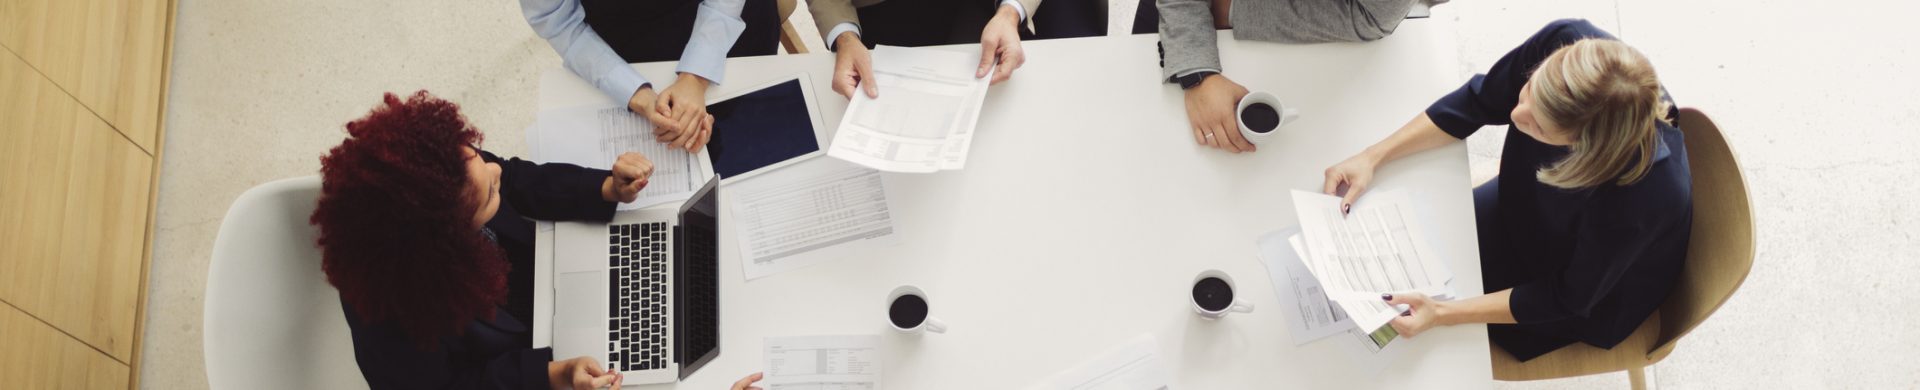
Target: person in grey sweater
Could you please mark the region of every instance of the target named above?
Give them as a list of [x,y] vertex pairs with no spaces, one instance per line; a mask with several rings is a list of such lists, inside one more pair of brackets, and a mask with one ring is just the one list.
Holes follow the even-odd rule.
[[1157,2],[1158,30],[1161,40],[1163,77],[1167,82],[1179,84],[1185,91],[1185,103],[1195,142],[1235,153],[1254,151],[1254,146],[1238,133],[1234,107],[1249,91],[1224,75],[1216,45],[1216,29],[1232,29],[1234,39],[1292,43],[1349,42],[1378,40],[1392,34],[1416,3],[1437,4],[1447,0],[1140,0]]

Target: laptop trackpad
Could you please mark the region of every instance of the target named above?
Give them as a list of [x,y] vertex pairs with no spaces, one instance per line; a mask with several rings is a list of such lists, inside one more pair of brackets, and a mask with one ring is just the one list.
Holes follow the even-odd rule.
[[555,277],[553,352],[556,360],[567,359],[584,355],[592,356],[597,360],[605,360],[608,310],[609,290],[608,272],[603,270],[596,272],[561,273]]

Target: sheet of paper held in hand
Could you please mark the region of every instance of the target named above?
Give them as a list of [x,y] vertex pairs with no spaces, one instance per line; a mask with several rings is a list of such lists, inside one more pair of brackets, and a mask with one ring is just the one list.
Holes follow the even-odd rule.
[[833,259],[842,258],[865,243],[891,244],[894,231],[886,190],[880,172],[837,159],[815,155],[771,171],[759,172],[728,184],[729,188],[724,192],[741,255],[742,268],[747,281]]
[[1355,329],[1353,322],[1334,302],[1328,299],[1323,288],[1306,266],[1303,259],[1307,257],[1304,251],[1297,245],[1301,230],[1297,227],[1288,227],[1261,236],[1257,242],[1258,256],[1268,269],[1274,291],[1282,307],[1283,316],[1289,327],[1289,334],[1296,346]]
[[829,150],[831,156],[883,171],[919,173],[963,169],[991,76],[975,78],[980,54],[933,49],[880,46],[871,52],[879,98],[870,98],[863,92],[856,91],[839,125]]
[[618,210],[640,209],[658,204],[685,201],[711,177],[711,168],[701,163],[707,158],[704,150],[698,154],[689,153],[685,149],[675,148],[655,140],[653,125],[643,117],[629,111],[623,106],[580,106],[540,112],[532,129],[539,135],[529,146],[533,160],[545,163],[558,162],[599,169],[609,169],[620,154],[628,152],[639,152],[652,162],[654,170],[647,184],[634,202],[619,204]]
[[1338,304],[1353,320],[1358,329],[1368,332],[1377,345],[1383,346],[1397,335],[1387,323],[1400,313],[1381,299],[1381,293],[1416,291],[1443,299],[1452,295],[1448,284],[1453,279],[1444,262],[1427,245],[1423,225],[1418,223],[1410,196],[1404,191],[1387,191],[1368,194],[1352,207],[1351,215],[1342,215],[1340,198],[1314,192],[1293,190],[1294,209],[1301,225],[1307,269],[1321,284],[1328,298]]
[[880,388],[883,355],[879,346],[879,335],[853,335],[848,336],[769,337],[765,339],[764,363],[765,374],[758,386],[770,390],[872,390]]
[[1158,348],[1156,338],[1151,334],[1142,334],[1068,369],[1030,386],[1027,390],[1163,390],[1171,387],[1171,373],[1164,360],[1159,358],[1155,352]]

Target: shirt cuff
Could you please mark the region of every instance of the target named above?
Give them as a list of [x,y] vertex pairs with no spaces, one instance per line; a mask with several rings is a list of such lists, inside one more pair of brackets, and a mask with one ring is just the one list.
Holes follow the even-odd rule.
[[616,69],[606,73],[599,84],[603,91],[624,106],[642,87],[650,86],[650,82],[627,64],[618,64],[628,68],[623,70]]
[[692,74],[704,78],[714,85],[720,85],[724,76],[726,55],[727,46],[718,48],[708,45],[694,44],[687,47],[676,67],[676,72]]
[[856,24],[849,22],[843,22],[834,26],[829,32],[826,44],[829,51],[835,51],[836,47],[837,39],[842,33],[851,32],[858,38],[861,34],[860,29]]
[[1021,23],[1025,23],[1028,18],[1028,14],[1023,5],[1019,2],[1015,0],[1001,0],[999,4],[1002,5],[1010,5],[1015,9]]

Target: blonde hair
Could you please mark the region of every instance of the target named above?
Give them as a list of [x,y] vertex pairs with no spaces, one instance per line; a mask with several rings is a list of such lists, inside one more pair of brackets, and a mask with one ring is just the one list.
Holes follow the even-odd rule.
[[1583,39],[1555,51],[1532,73],[1530,91],[1535,111],[1541,113],[1568,132],[1572,139],[1571,152],[1567,157],[1539,170],[1536,175],[1541,183],[1564,189],[1588,188],[1611,182],[1621,185],[1630,185],[1645,177],[1653,162],[1657,137],[1655,120],[1665,121],[1666,104],[1661,98],[1661,86],[1650,62],[1638,51],[1619,41],[1604,39]]

